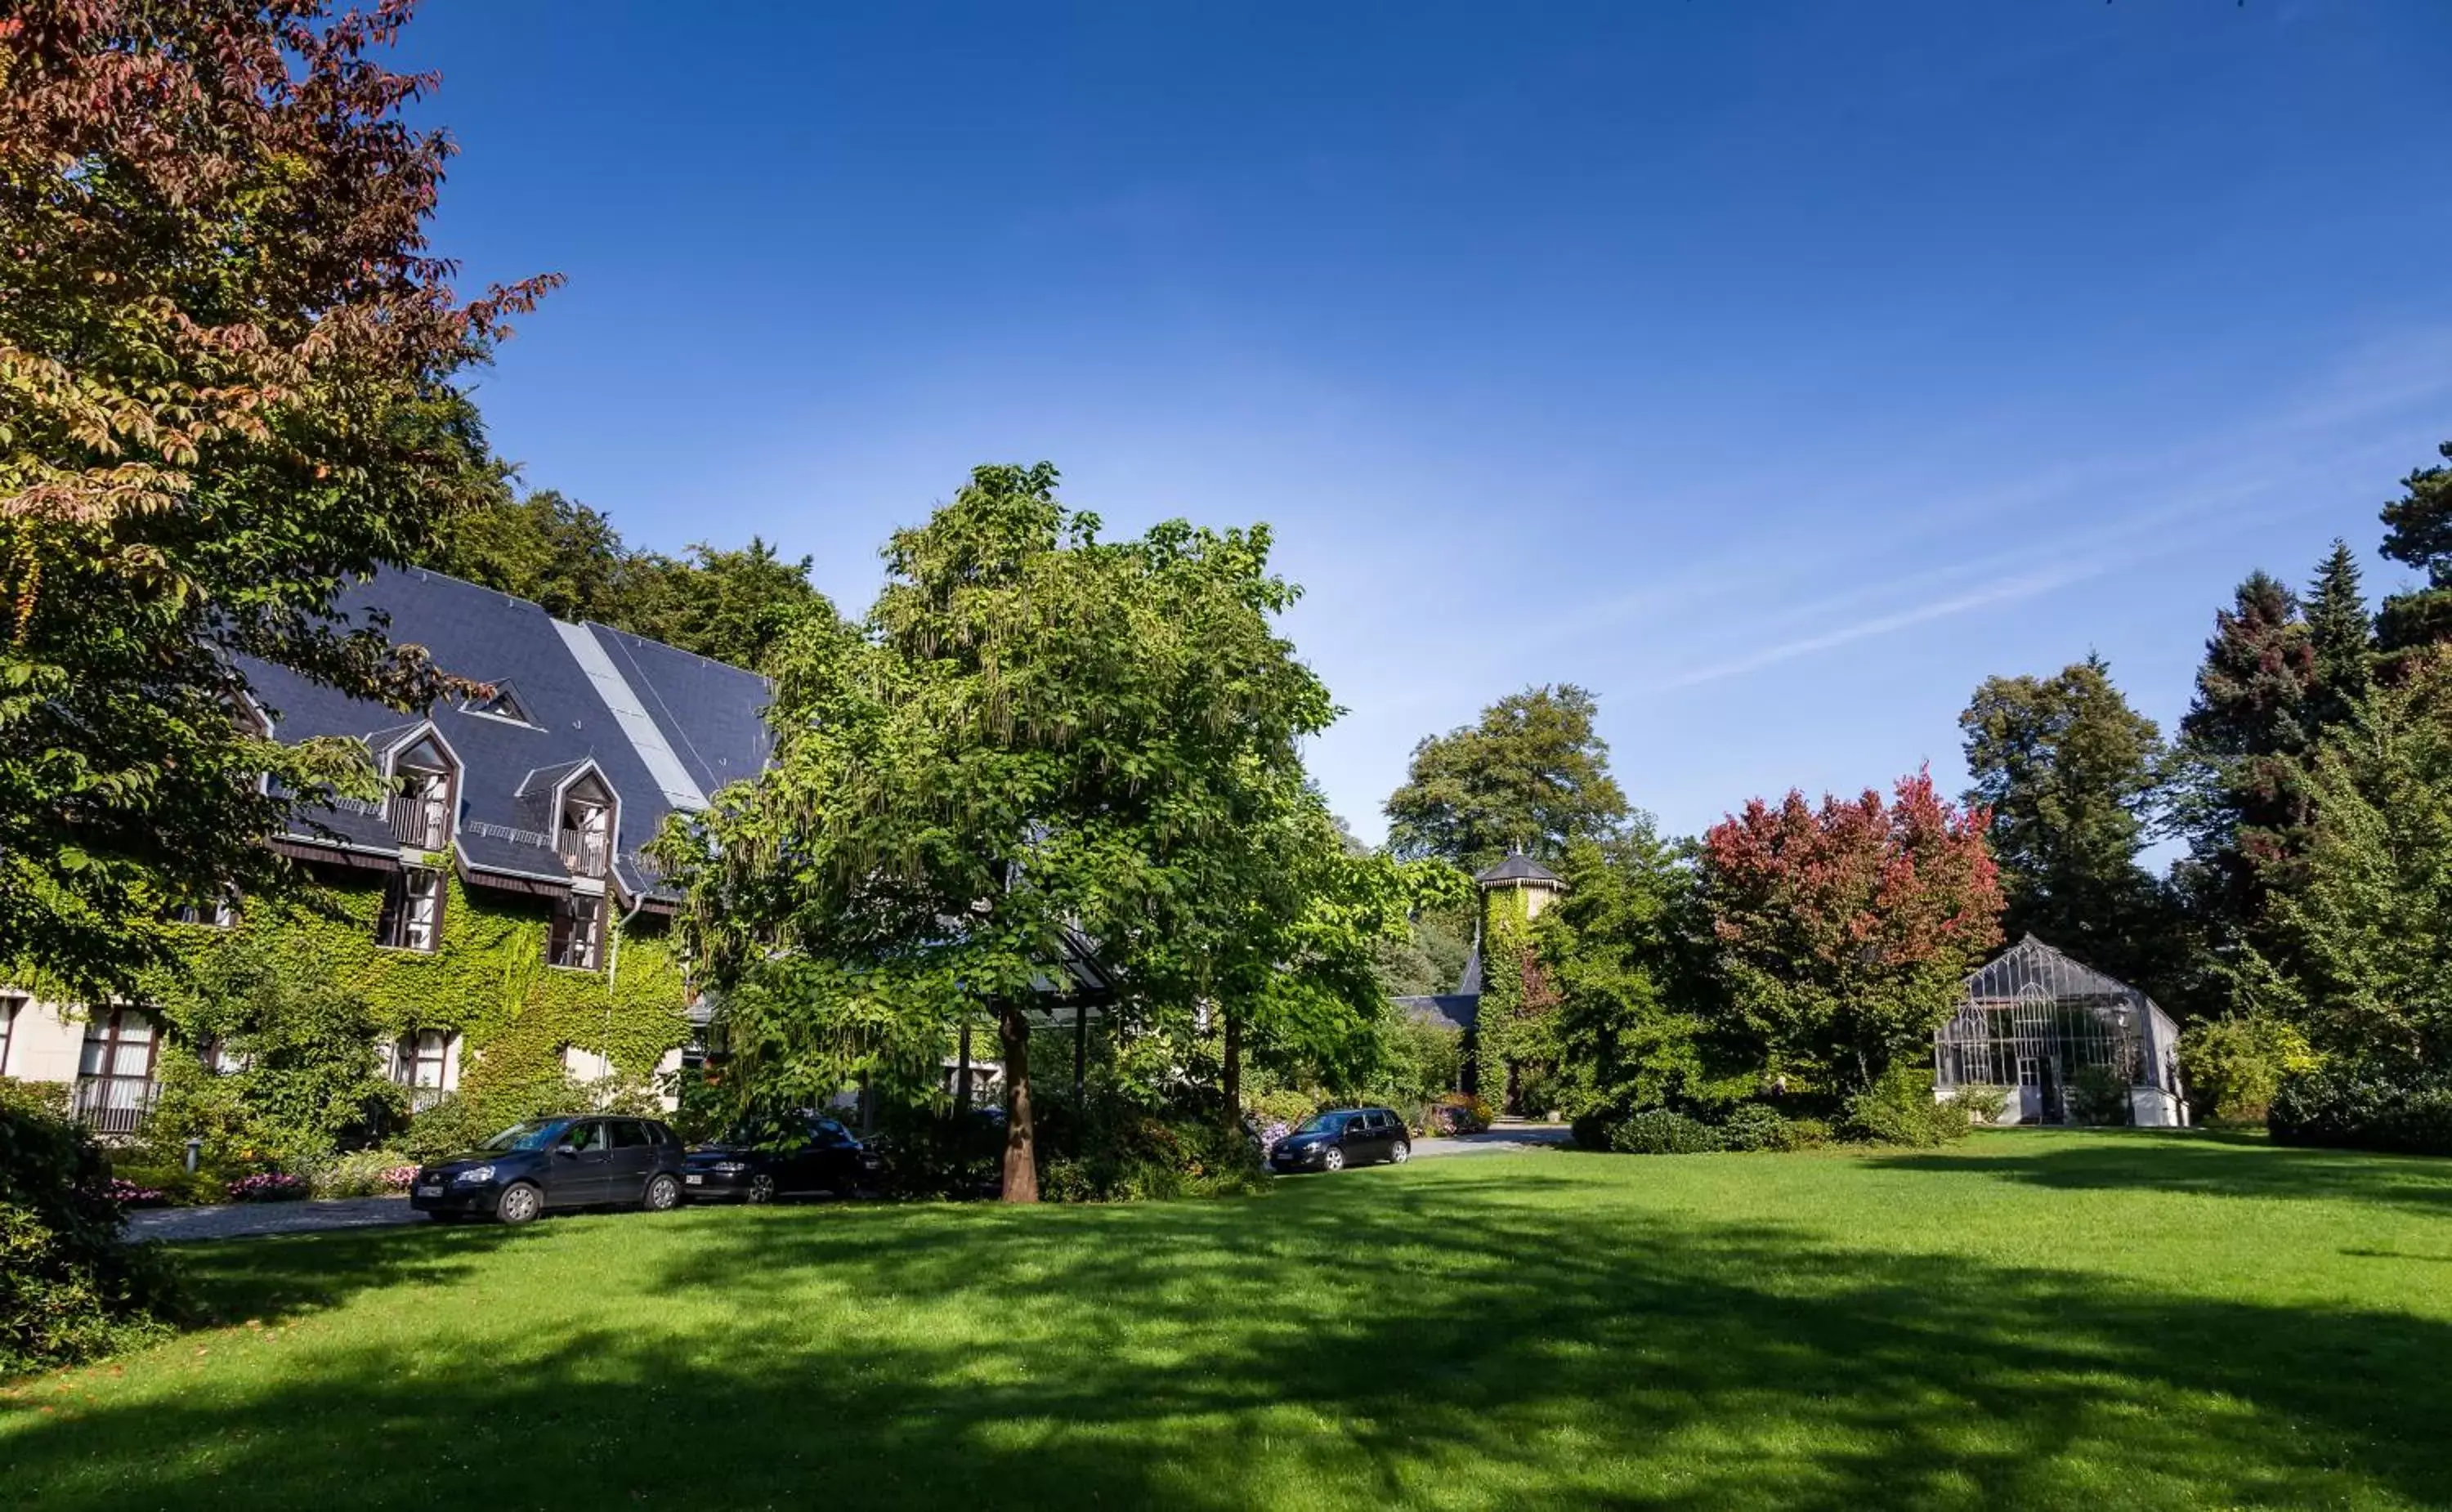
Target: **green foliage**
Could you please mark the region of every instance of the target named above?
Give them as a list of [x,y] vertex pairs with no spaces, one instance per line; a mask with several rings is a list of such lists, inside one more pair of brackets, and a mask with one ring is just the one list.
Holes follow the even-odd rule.
[[1935,1098],[1932,1071],[1904,1065],[1892,1069],[1874,1085],[1849,1098],[1838,1127],[1840,1137],[1854,1142],[1932,1149],[1964,1139],[1971,1130],[1982,1105]]
[[2323,1052],[2402,1061],[2415,1068],[2452,1069],[2452,648],[2410,652],[2392,683],[2379,688],[2318,752],[2305,784],[2318,816],[2289,889],[2273,900],[2278,960],[2264,964],[2264,993]]
[[2074,1122],[2085,1125],[2118,1126],[2133,1122],[2133,1107],[2128,1077],[2107,1067],[2085,1066],[2070,1074],[2066,1089],[2066,1103]]
[[1406,858],[1441,857],[1470,872],[1485,868],[1516,848],[1546,857],[1558,856],[1572,840],[1599,840],[1614,833],[1630,813],[1628,800],[1608,770],[1608,747],[1593,729],[1597,703],[1589,692],[1571,683],[1535,687],[1507,696],[1484,710],[1477,723],[1421,740],[1413,752],[1407,782],[1387,799],[1390,850]]
[[761,670],[785,637],[805,616],[833,617],[832,605],[810,584],[811,558],[787,564],[762,538],[729,552],[700,542],[682,560],[627,546],[607,516],[546,488],[516,501],[504,497],[456,516],[424,564],[539,603],[561,619],[597,621],[733,665]]
[[2196,1116],[2202,1121],[2261,1123],[2284,1080],[2316,1070],[2322,1063],[2304,1033],[2296,1026],[2268,1012],[2225,1017],[2192,1026],[2181,1039],[2181,1057]]
[[2336,539],[2306,596],[2304,613],[2311,642],[2313,678],[2308,712],[2309,722],[2319,732],[2347,721],[2372,691],[2376,655],[2374,622],[2363,598],[2357,558],[2345,540]]
[[2420,1071],[2403,1064],[2346,1057],[2285,1078],[2268,1109],[2267,1125],[2275,1140],[2287,1144],[2452,1156],[2452,1076],[2440,1069]]
[[234,1069],[217,1073],[193,1053],[171,1052],[161,1059],[161,1090],[147,1133],[168,1144],[201,1136],[211,1150],[259,1152],[287,1170],[304,1170],[327,1161],[339,1149],[369,1138],[400,1114],[399,1092],[383,1074],[376,1049],[383,1026],[371,1003],[332,972],[330,962],[307,957],[269,931],[248,931],[204,952],[191,972],[168,978],[156,1000],[184,1046],[210,1047]]
[[[2414,470],[2403,481],[2403,496],[2385,505],[2381,516],[2387,528],[2381,549],[2384,558],[2418,569],[2425,575],[2424,586],[2384,599],[2380,620],[2380,638],[2384,651],[2395,654],[2452,642],[2452,466],[2440,465]],[[2438,447],[2446,462],[2452,462],[2452,441]]]
[[1964,801],[1991,815],[1987,838],[2000,869],[2006,900],[2004,933],[2013,938],[2032,933],[2102,970],[2163,992],[2178,969],[2167,945],[2177,936],[2175,905],[2139,860],[2161,780],[2165,751],[2155,723],[2131,710],[2100,657],[2090,657],[2048,678],[2027,677],[1987,678],[1960,718],[1972,785]]
[[1374,1097],[1398,1109],[1419,1108],[1456,1090],[1462,1070],[1464,1035],[1458,1031],[1412,1018],[1391,1010],[1391,1021],[1382,1031],[1385,1047],[1383,1057],[1384,1072],[1373,1090]]
[[422,650],[388,646],[381,625],[345,624],[330,612],[338,590],[381,563],[420,557],[452,512],[500,488],[475,413],[456,384],[553,281],[536,280],[461,303],[428,237],[449,140],[425,114],[425,88],[383,67],[379,56],[406,12],[332,17],[324,4],[165,7],[104,0],[48,11],[0,45],[0,548],[8,587],[0,652],[0,952],[12,979],[40,973],[76,999],[102,1000],[168,958],[163,904],[281,890],[294,871],[260,842],[280,830],[301,793],[372,791],[363,751],[345,741],[285,746],[247,730],[242,653],[283,665],[307,682],[405,711],[445,691]]
[[1638,1111],[1610,1127],[1607,1146],[1612,1152],[1631,1154],[1690,1154],[1718,1152],[1730,1148],[1721,1130],[1683,1113],[1658,1109]]
[[1761,1103],[1748,1103],[1732,1108],[1717,1126],[1724,1149],[1740,1152],[1784,1150],[1796,1148],[1797,1138],[1789,1121],[1774,1109]]
[[1558,1071],[1557,1105],[1572,1116],[1601,1106],[1661,1106],[1678,1097],[1705,1076],[1699,973],[1690,937],[1695,929],[1694,873],[1671,847],[1657,839],[1647,817],[1641,815],[1625,833],[1605,842],[1580,841],[1569,847],[1558,868],[1569,890],[1535,921],[1540,958],[1558,997],[1553,1030]]
[[36,1099],[13,1093],[0,1100],[0,1378],[90,1359],[160,1338],[184,1306],[175,1275],[155,1249],[124,1242],[120,1210],[104,1190],[107,1173],[100,1152],[82,1129],[32,1105]]
[[1263,1189],[1266,1180],[1260,1147],[1239,1128],[1226,1129],[1201,1107],[1157,1114],[1107,1101],[1093,1101],[1086,1116],[1077,1117],[1070,1103],[1052,1108],[1044,1134],[1045,1160],[1041,1177],[1041,1195],[1059,1201],[1137,1201],[1250,1193]]
[[[1324,816],[1300,798],[1298,741],[1334,717],[1326,691],[1273,628],[1296,591],[1268,571],[1267,528],[1216,532],[1169,521],[1128,542],[1102,542],[1097,520],[1058,503],[1054,467],[984,466],[923,526],[896,533],[887,548],[888,583],[859,631],[816,619],[798,626],[776,662],[776,759],[767,773],[721,794],[698,832],[669,835],[663,854],[691,893],[690,921],[716,986],[726,991],[731,1081],[744,1096],[924,1073],[956,1022],[996,1022],[1011,1108],[1003,1191],[1013,1201],[1036,1195],[1027,1004],[1077,929],[1125,974],[1158,985],[1158,1006],[1183,1015],[1198,987],[1232,974],[1220,921],[1249,913],[1270,932],[1320,925],[1324,975],[1375,996],[1367,947],[1356,960],[1341,948],[1374,902],[1340,894],[1315,916],[1299,884],[1253,893],[1252,834],[1275,823],[1307,833]],[[1305,969],[1312,981],[1286,1011],[1348,1011],[1355,996]],[[1368,894],[1391,880],[1385,874],[1334,873]],[[1303,845],[1299,866],[1343,848],[1330,821],[1326,846]]]

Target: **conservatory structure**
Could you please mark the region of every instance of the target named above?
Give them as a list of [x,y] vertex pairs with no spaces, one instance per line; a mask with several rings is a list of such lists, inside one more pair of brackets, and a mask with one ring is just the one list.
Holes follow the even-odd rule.
[[1965,1086],[1998,1087],[2008,1094],[2001,1121],[2022,1123],[2132,1122],[2145,1127],[2181,1127],[2188,1121],[2179,1075],[2177,1025],[2145,992],[2073,960],[2030,934],[1968,978],[1958,1011],[1936,1035],[1936,1094],[1947,1098]]

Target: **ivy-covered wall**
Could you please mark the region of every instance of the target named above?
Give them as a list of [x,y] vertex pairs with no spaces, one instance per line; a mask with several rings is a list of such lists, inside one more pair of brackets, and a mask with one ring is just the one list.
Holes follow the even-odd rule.
[[[232,929],[188,928],[182,952],[198,960],[240,938],[255,939],[297,957],[367,1000],[385,1035],[431,1028],[463,1035],[458,1084],[465,1094],[556,1081],[563,1076],[564,1045],[603,1055],[623,1076],[643,1080],[687,1035],[684,980],[670,933],[662,922],[643,913],[626,932],[609,899],[603,970],[585,972],[550,967],[544,959],[550,917],[547,899],[467,887],[448,868],[439,947],[430,952],[385,948],[374,941],[383,891],[380,881],[334,880],[314,903],[243,906]],[[153,995],[175,1028],[188,990],[167,977]]]
[[1483,988],[1475,1017],[1474,1060],[1476,1094],[1495,1108],[1506,1104],[1510,1088],[1509,1063],[1513,1057],[1513,1031],[1523,1013],[1526,992],[1524,970],[1532,940],[1528,894],[1519,888],[1484,889],[1481,949]]

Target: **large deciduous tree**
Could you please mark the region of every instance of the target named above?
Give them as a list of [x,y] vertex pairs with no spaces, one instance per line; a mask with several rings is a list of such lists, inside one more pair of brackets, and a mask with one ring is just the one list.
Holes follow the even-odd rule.
[[1869,789],[1853,801],[1826,797],[1818,809],[1794,791],[1776,808],[1757,798],[1706,834],[1700,859],[1702,896],[1710,926],[1713,969],[1738,1019],[1761,1046],[1768,1073],[1788,1078],[1791,1089],[1826,1097],[1869,1089],[1902,1056],[1929,1052],[1930,1036],[1952,1011],[1964,977],[1999,940],[2003,903],[1997,867],[1984,842],[1987,814],[1954,807],[1937,794],[1928,773],[1900,779],[1890,803]]
[[2165,755],[2158,727],[2128,705],[2100,657],[2090,657],[2050,677],[1989,677],[1959,718],[1972,784],[1965,801],[1990,814],[1987,840],[2000,866],[2007,901],[2006,932],[2012,936],[2033,933],[2106,972],[2133,980],[2156,978],[2168,964],[2174,921],[2158,880],[2139,864]]
[[1391,850],[1407,858],[1438,857],[1473,872],[1517,849],[1555,859],[1572,840],[1606,838],[1627,820],[1630,803],[1608,769],[1608,746],[1595,732],[1596,702],[1589,692],[1572,684],[1555,684],[1511,694],[1484,710],[1477,723],[1422,740],[1413,751],[1407,782],[1387,799]]
[[1547,1028],[1558,1068],[1553,1102],[1572,1116],[1606,1108],[1657,1108],[1691,1090],[1705,1075],[1702,1047],[1708,1028],[1696,984],[1695,875],[1675,849],[1660,840],[1648,821],[1640,818],[1608,842],[1579,841],[1570,846],[1558,868],[1568,891],[1537,919],[1533,933],[1557,1002]]
[[410,14],[404,0],[336,17],[319,3],[169,5],[126,0],[33,0],[0,12],[0,554],[7,588],[0,662],[0,935],[13,966],[90,993],[121,987],[167,952],[151,923],[163,896],[279,887],[282,863],[258,842],[283,824],[295,793],[365,777],[340,747],[281,747],[249,726],[238,652],[265,658],[342,692],[412,709],[440,691],[424,656],[329,612],[342,583],[382,562],[417,560],[453,510],[500,487],[457,373],[482,361],[550,280],[530,280],[464,303],[426,240],[449,144],[402,118],[435,79],[386,70],[376,58]]
[[1097,518],[1058,503],[1054,468],[986,465],[922,526],[896,533],[886,550],[889,581],[861,628],[816,618],[796,628],[776,662],[776,760],[763,776],[720,794],[699,835],[668,836],[664,849],[691,893],[690,922],[716,985],[732,990],[734,1084],[830,1094],[849,1075],[934,1056],[953,1024],[991,1018],[1001,1035],[1008,1102],[1005,1198],[1035,1201],[1038,1188],[1029,1056],[1032,1003],[1070,943],[1086,936],[1126,979],[1142,961],[1166,963],[1178,934],[1205,930],[1228,905],[1207,890],[1244,875],[1248,831],[1286,815],[1281,799],[1298,774],[1297,742],[1334,717],[1326,691],[1273,626],[1296,591],[1269,571],[1267,528],[1214,532],[1173,521],[1127,542],[1100,540]]

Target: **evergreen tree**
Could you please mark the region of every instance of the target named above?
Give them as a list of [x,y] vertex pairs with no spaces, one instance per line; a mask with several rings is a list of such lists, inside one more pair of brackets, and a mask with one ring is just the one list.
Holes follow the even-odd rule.
[[2241,583],[2232,608],[2219,612],[2196,681],[2196,697],[2181,726],[2182,779],[2174,792],[2174,826],[2189,837],[2191,854],[2182,878],[2202,924],[2223,952],[2239,939],[2263,941],[2270,891],[2287,858],[2301,846],[2307,810],[2299,773],[2309,744],[2307,697],[2316,676],[2315,648],[2294,595],[2278,580],[2259,571]]
[[1406,859],[1440,857],[1472,872],[1488,866],[1516,848],[1554,860],[1575,839],[1602,839],[1616,832],[1631,813],[1627,798],[1608,770],[1608,745],[1594,732],[1596,702],[1589,692],[1571,683],[1529,688],[1486,708],[1477,723],[1421,740],[1413,753],[1407,783],[1387,799],[1391,851]]
[[[2388,529],[2380,550],[2384,557],[2421,570],[2426,575],[2424,587],[2384,599],[2379,628],[2383,650],[2397,654],[2420,646],[2452,641],[2452,466],[2440,465],[2416,471],[2403,480],[2404,496],[2383,506],[2381,517]],[[2452,441],[2438,448],[2448,463],[2452,461]]]
[[2159,990],[2170,975],[2171,913],[2161,886],[2139,863],[2165,754],[2159,728],[2129,706],[2097,656],[2048,677],[1996,677],[1986,680],[1960,719],[1973,785],[1964,801],[1991,811],[1987,839],[2001,867],[2007,906],[2004,928],[2012,938],[2030,933],[2103,970]]
[[2308,592],[2304,608],[2311,644],[2313,679],[2308,709],[2309,725],[2318,731],[2344,722],[2365,697],[2371,683],[2375,649],[2373,624],[2363,597],[2356,557],[2345,541],[2337,538]]

